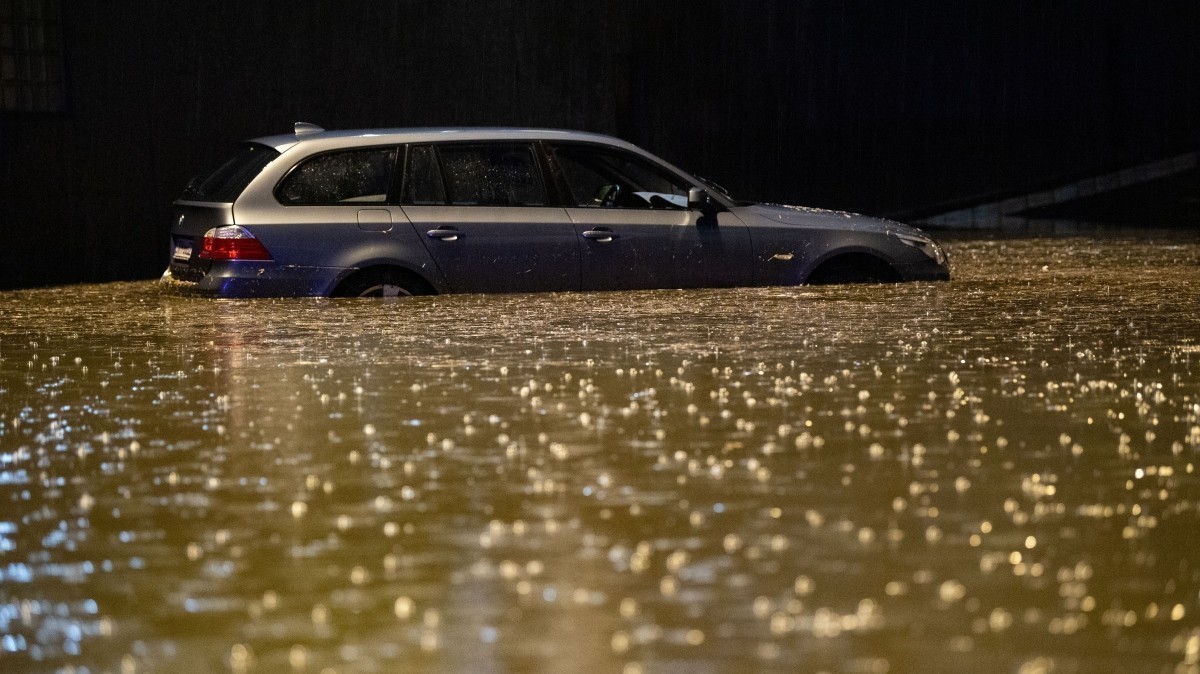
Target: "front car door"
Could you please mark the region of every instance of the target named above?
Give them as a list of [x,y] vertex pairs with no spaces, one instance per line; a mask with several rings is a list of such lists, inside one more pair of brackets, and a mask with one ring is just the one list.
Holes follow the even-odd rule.
[[655,162],[622,149],[582,143],[564,143],[550,146],[550,155],[567,188],[567,211],[584,246],[581,253],[582,286],[583,290],[611,290],[655,288],[732,287],[752,284],[751,243],[746,225],[733,214],[723,210],[707,214],[687,208],[687,195],[692,183]]
[[409,150],[402,208],[454,292],[534,292],[578,290],[580,286],[580,248],[575,231],[563,208],[550,205],[541,165],[531,143],[522,142],[418,144]]

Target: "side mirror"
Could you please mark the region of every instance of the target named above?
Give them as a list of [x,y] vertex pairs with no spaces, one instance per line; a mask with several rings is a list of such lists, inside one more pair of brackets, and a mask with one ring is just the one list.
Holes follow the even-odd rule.
[[691,187],[688,192],[687,205],[689,210],[699,210],[707,212],[710,208],[709,198],[706,189],[699,187]]

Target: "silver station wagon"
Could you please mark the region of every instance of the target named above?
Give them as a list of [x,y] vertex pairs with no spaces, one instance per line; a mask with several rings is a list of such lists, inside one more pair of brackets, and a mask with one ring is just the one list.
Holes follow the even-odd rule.
[[948,280],[950,271],[942,247],[919,230],[896,222],[810,208],[737,202],[720,189],[630,144],[608,136],[571,131],[468,128],[331,131],[299,122],[293,133],[251,140],[211,175],[193,180],[175,206],[167,279],[219,296],[389,296],[446,293],[499,293]]

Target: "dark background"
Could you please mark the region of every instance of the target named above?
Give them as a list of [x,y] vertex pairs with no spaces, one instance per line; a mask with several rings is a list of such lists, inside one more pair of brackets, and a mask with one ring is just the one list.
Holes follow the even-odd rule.
[[381,126],[510,125],[576,128],[615,134],[726,186],[739,198],[804,204],[903,217],[938,211],[1193,151],[1200,147],[1200,2],[883,2],[511,0],[352,2],[334,0],[217,2],[0,0],[4,3],[42,3],[61,33],[61,110],[0,113],[0,288],[158,276],[165,264],[170,204],[191,176],[213,168],[239,140],[288,131],[296,120],[332,129]]

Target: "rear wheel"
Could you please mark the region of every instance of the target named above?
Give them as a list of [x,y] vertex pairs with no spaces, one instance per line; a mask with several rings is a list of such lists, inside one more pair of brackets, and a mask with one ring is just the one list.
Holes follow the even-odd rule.
[[902,280],[899,274],[889,265],[881,259],[865,253],[852,253],[838,256],[824,262],[808,276],[807,285],[821,285],[855,283],[894,283]]
[[333,297],[374,297],[378,298],[397,297],[432,294],[433,290],[423,280],[401,270],[388,268],[361,270],[344,281],[334,290]]

